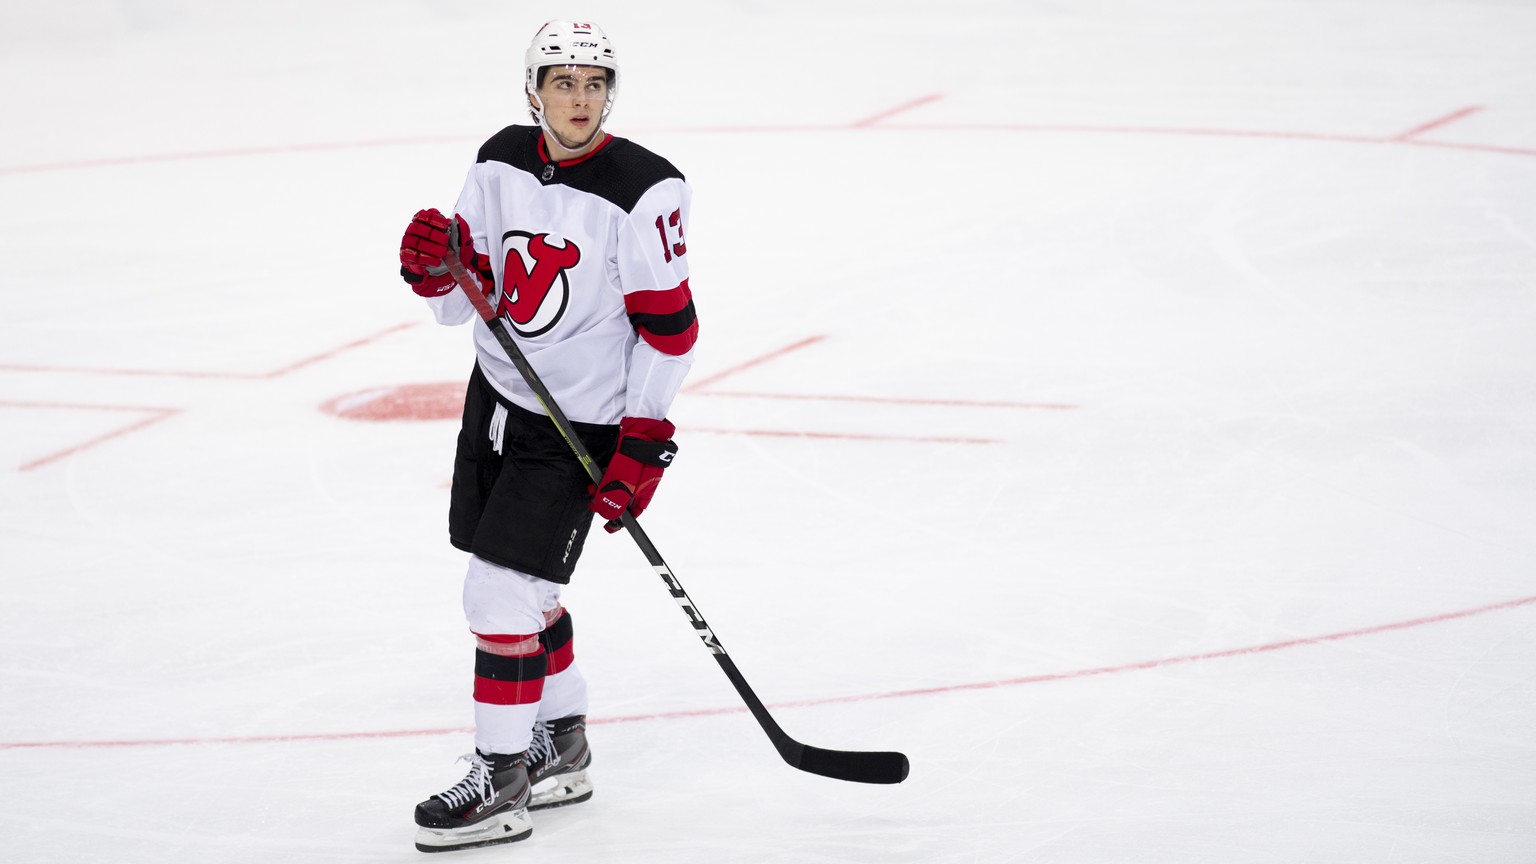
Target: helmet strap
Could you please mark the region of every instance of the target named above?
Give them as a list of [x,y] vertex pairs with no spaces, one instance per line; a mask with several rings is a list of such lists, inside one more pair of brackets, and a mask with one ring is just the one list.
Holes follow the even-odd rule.
[[611,97],[606,100],[591,134],[586,141],[580,143],[574,148],[568,147],[563,139],[550,127],[542,101],[535,92],[527,91],[530,103],[530,107],[534,117],[546,139],[555,141],[563,148],[569,150],[579,150],[587,146],[604,134],[604,124],[612,105]]

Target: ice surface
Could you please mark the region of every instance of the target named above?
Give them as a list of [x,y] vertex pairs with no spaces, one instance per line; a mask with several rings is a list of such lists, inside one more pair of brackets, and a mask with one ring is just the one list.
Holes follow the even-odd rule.
[[791,735],[821,747],[906,751],[912,777],[895,788],[841,784],[784,767],[640,554],[625,537],[594,537],[568,598],[593,696],[594,800],[536,816],[532,840],[455,859],[560,862],[1028,862],[1032,864],[1536,861],[1536,59],[1536,8],[1510,2],[866,2],[509,4],[483,0],[235,3],[64,1],[0,7],[0,286],[0,798],[8,862],[413,862],[411,806],[460,778],[468,748],[470,650],[457,603],[463,560],[443,539],[455,395],[470,366],[467,330],[440,328],[396,277],[396,239],[417,207],[450,207],[478,142],[521,115],[520,54],[542,19],[570,14],[600,21],[621,48],[625,80],[610,127],[673,159],[697,190],[688,243],[702,328],[698,366],[674,412],[683,452],[644,523],[747,678]]

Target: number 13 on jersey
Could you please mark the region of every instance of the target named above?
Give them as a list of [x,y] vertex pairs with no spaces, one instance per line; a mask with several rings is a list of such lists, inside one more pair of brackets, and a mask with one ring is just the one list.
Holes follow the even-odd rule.
[[[660,237],[666,262],[670,263],[674,257],[681,257],[686,254],[687,249],[684,240],[681,214],[680,210],[674,210],[668,217],[658,216],[655,221],[655,225]],[[673,231],[676,236],[676,242],[671,241]]]

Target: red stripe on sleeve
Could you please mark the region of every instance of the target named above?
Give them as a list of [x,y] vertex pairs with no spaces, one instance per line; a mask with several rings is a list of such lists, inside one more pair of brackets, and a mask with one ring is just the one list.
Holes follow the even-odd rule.
[[626,308],[629,314],[671,315],[685,309],[691,302],[691,292],[687,279],[672,289],[658,290],[636,291],[625,295]]
[[657,291],[638,291],[625,295],[626,309],[633,324],[643,339],[659,351],[675,356],[687,353],[697,341],[698,324],[687,279],[675,288]]

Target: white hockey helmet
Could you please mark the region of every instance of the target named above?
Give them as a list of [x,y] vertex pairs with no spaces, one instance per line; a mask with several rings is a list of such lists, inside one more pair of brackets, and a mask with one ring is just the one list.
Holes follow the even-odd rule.
[[525,54],[525,88],[532,100],[534,113],[539,123],[544,124],[542,101],[538,98],[539,70],[545,67],[571,65],[600,67],[611,71],[607,98],[602,114],[605,120],[612,107],[617,92],[620,73],[613,44],[597,24],[554,20],[544,24],[535,35]]

